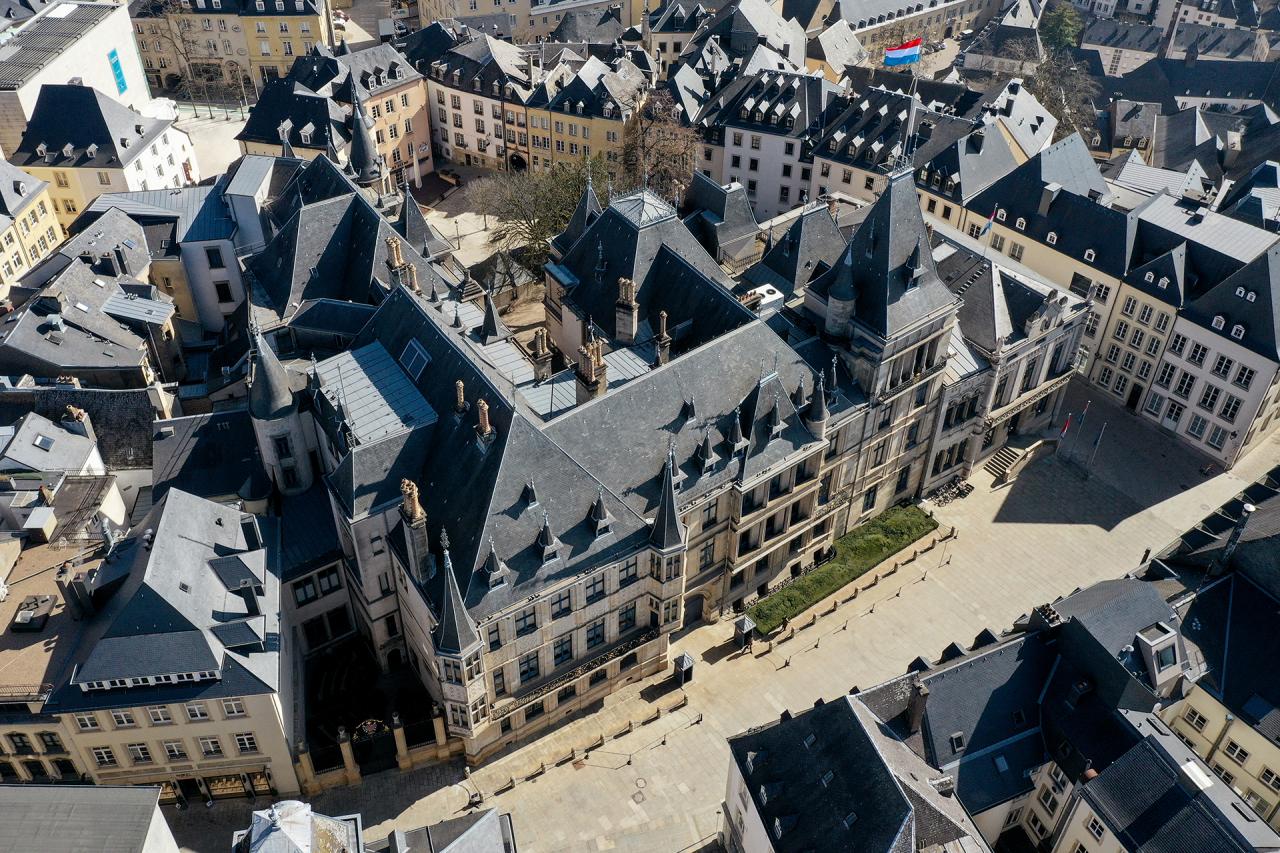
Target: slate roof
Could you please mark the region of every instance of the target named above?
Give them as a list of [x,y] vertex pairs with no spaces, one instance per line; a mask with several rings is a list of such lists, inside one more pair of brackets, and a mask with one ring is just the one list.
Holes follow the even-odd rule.
[[248,480],[263,469],[256,452],[256,441],[248,409],[243,407],[215,412],[155,421],[152,443],[153,464],[152,501],[161,500],[171,487],[210,500],[240,495]]
[[24,305],[9,315],[0,330],[0,359],[11,372],[25,372],[37,377],[53,378],[82,371],[84,377],[95,377],[95,384],[143,385],[142,365],[147,359],[145,341],[106,312],[104,307],[109,297],[120,289],[115,280],[98,277],[84,263],[71,263]]
[[[1273,244],[1266,252],[1214,286],[1186,307],[1184,314],[1189,320],[1219,335],[1229,335],[1247,348],[1269,359],[1280,361],[1280,289],[1280,245]],[[1237,339],[1231,332],[1237,326],[1243,326],[1243,335]],[[1222,318],[1222,329],[1214,329],[1215,318]]]
[[29,166],[98,169],[119,169],[131,164],[138,154],[171,129],[172,121],[145,117],[93,88],[74,84],[44,84],[41,89],[18,147],[9,157],[11,163],[20,167]]
[[1220,101],[1240,99],[1255,100],[1275,108],[1280,102],[1280,84],[1276,79],[1274,63],[1267,62],[1197,59],[1193,64],[1180,59],[1153,58],[1120,78],[1105,78],[1106,91],[1131,100],[1161,103],[1168,114],[1177,111],[1177,98],[1202,98]]
[[702,47],[716,37],[720,47],[731,60],[741,60],[748,56],[761,44],[782,55],[795,67],[803,69],[806,39],[803,27],[797,21],[785,19],[764,0],[731,0],[705,19],[686,45],[681,55],[682,60],[697,55]]
[[1192,601],[1181,609],[1183,631],[1203,657],[1204,673],[1197,683],[1224,704],[1228,711],[1245,721],[1275,745],[1280,746],[1280,687],[1272,676],[1272,662],[1280,651],[1280,640],[1274,630],[1274,619],[1280,603],[1242,572],[1237,571],[1198,592]]
[[891,176],[887,187],[853,235],[837,263],[813,282],[810,288],[829,302],[832,298],[854,299],[853,321],[880,338],[892,336],[934,312],[955,304],[955,299],[938,277],[915,190],[912,172],[900,171]]
[[42,191],[47,186],[47,182],[37,179],[6,161],[0,160],[0,231],[7,229],[15,219],[27,212],[27,207]]
[[34,412],[29,412],[13,425],[14,431],[0,450],[0,466],[7,470],[23,470],[35,472],[65,472],[75,474],[81,473],[96,447],[96,440],[71,431],[61,422],[56,423]]
[[1150,53],[1154,57],[1158,51],[1163,37],[1163,32],[1159,27],[1143,24],[1129,23],[1107,18],[1096,18],[1089,22],[1081,36],[1081,47],[1085,49],[1100,47],[1130,51]]
[[429,69],[431,63],[441,58],[459,42],[459,35],[452,29],[447,27],[439,21],[433,21],[428,25],[406,36],[400,45],[401,52],[419,70]]
[[1194,51],[1197,58],[1218,59],[1253,59],[1258,37],[1257,33],[1253,30],[1209,26],[1188,21],[1178,21],[1171,42],[1171,50],[1185,53]]
[[91,33],[113,11],[111,6],[91,3],[69,3],[65,14],[54,16],[46,14],[35,20],[25,21],[0,49],[0,91],[15,91],[31,81],[56,58],[74,49],[83,37]]
[[153,832],[153,822],[159,814],[159,787],[135,786],[10,784],[0,786],[0,837],[15,850],[39,850],[45,853],[74,853],[90,849],[104,853],[132,853],[160,845],[164,836],[171,837],[162,816],[157,831]]
[[621,7],[609,7],[569,11],[565,13],[549,37],[552,42],[612,44],[620,38],[625,28],[621,20]]
[[732,254],[745,244],[754,242],[760,231],[744,187],[736,182],[722,186],[699,171],[695,171],[686,193],[684,206],[687,211],[684,222],[710,254],[719,258],[721,252]]
[[329,96],[315,92],[299,81],[285,77],[265,82],[242,130],[236,136],[237,141],[271,145],[281,145],[283,135],[294,150],[345,151],[351,139],[351,128],[347,115],[340,105]]
[[[1181,742],[1154,716],[1146,716],[1137,728],[1147,734],[1145,738],[1081,788],[1081,797],[1099,814],[1125,848],[1150,853],[1172,853],[1191,849],[1223,853],[1243,853],[1275,846],[1280,840],[1260,819],[1247,820],[1238,810],[1250,811],[1226,786],[1200,763],[1193,752]],[[1195,781],[1185,779],[1187,763],[1196,769]]]
[[[98,609],[79,643],[75,680],[56,690],[49,704],[62,714],[76,708],[113,707],[151,701],[172,702],[203,696],[260,694],[278,690],[281,677],[278,644],[280,613],[278,569],[274,528],[256,524],[252,516],[171,488],[117,551],[124,585]],[[220,679],[119,690],[81,690],[78,685],[92,681],[207,670],[220,671]],[[249,578],[259,589],[256,616],[237,590],[240,578]],[[247,638],[227,633],[239,625],[252,635],[250,645],[238,645]],[[153,531],[150,549],[143,545],[144,532]]]
[[283,498],[280,518],[282,582],[287,583],[344,557],[327,489],[320,483],[316,483],[304,493]]
[[635,282],[641,327],[650,330],[642,339],[658,327],[658,311],[666,310],[674,352],[692,348],[748,321],[753,317],[730,293],[733,283],[699,244],[669,204],[646,190],[615,198],[550,271],[568,282],[567,299],[603,330],[606,337],[615,338],[617,279],[626,276]]
[[694,120],[694,124],[709,128],[728,126],[758,130],[772,135],[805,139],[817,127],[829,120],[839,89],[823,77],[796,72],[761,71],[754,74],[738,76],[711,98]]
[[63,386],[38,386],[30,388],[8,388],[0,391],[0,408],[11,421],[32,410],[50,419],[59,419],[65,414],[67,405],[73,405],[86,411],[95,427],[99,451],[108,469],[144,469],[152,466],[152,424],[156,417],[147,388],[117,390]]
[[818,204],[808,208],[776,239],[770,238],[770,243],[760,261],[747,271],[744,278],[754,284],[769,284],[779,289],[786,298],[803,291],[814,277],[822,274],[837,262],[846,245],[844,237],[826,205]]

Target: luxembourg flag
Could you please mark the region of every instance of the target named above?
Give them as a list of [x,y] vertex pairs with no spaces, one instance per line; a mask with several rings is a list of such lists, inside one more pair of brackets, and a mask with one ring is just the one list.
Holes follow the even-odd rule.
[[884,62],[885,66],[897,66],[919,62],[921,57],[922,38],[916,38],[893,48],[886,48]]
[[996,214],[997,207],[993,209],[988,219],[982,228],[979,236],[984,236],[991,230]]

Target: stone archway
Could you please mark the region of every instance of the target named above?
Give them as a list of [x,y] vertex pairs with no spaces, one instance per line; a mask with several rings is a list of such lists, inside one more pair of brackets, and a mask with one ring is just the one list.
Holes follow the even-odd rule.
[[527,167],[527,163],[522,154],[514,153],[509,156],[509,166],[512,171],[520,172],[525,171]]

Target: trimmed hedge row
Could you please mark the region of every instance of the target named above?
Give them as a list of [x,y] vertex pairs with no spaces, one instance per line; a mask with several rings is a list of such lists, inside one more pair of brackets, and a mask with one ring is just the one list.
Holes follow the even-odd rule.
[[748,612],[762,634],[769,634],[786,620],[796,616],[864,574],[885,560],[937,528],[937,522],[916,506],[901,506],[891,508],[835,541],[836,555],[828,562],[757,602]]

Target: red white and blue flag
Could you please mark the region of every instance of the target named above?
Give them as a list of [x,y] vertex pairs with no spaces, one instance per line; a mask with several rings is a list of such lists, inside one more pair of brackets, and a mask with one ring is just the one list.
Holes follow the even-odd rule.
[[884,62],[885,66],[897,66],[919,62],[921,58],[922,38],[917,38],[892,48],[886,48]]
[[997,208],[994,207],[988,219],[982,228],[979,236],[984,236],[991,230],[996,214]]

